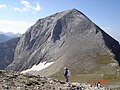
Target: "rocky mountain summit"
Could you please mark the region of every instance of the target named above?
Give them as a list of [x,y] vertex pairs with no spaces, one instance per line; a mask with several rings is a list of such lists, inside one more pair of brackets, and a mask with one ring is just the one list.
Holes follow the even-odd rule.
[[119,66],[120,60],[120,47],[119,42],[114,39],[105,32],[95,24],[81,12],[75,9],[71,9],[73,10],[69,10],[57,13],[53,15],[40,19],[32,26],[27,30],[25,34],[24,33],[17,44],[14,54],[14,59],[12,63],[5,69],[9,70],[22,71],[30,68],[34,65],[36,65],[40,63],[41,62],[55,62],[47,68],[34,73],[47,76],[50,76],[54,74],[59,72],[65,65],[68,65],[76,74],[81,73],[98,72],[98,71],[102,72],[115,73],[114,71],[116,71],[115,68]]

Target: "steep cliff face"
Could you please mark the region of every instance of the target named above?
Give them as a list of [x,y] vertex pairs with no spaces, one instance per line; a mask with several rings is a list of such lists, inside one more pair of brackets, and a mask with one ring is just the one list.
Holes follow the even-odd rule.
[[[29,28],[26,32],[20,39],[15,50],[14,56],[14,60],[6,69],[21,71],[30,68],[34,65],[44,61],[49,62],[54,62],[54,64],[53,64],[47,68],[38,72],[37,73],[49,76],[57,72],[66,65],[70,66],[74,71],[76,67],[80,70],[85,70],[83,71],[88,72],[95,69],[96,68],[103,67],[107,68],[112,67],[113,63],[117,64],[120,60],[120,54],[117,52],[120,52],[120,46],[118,42],[102,30],[89,19],[81,12],[75,9],[71,9],[73,10],[62,11],[64,12],[57,13],[48,17],[42,18],[44,19],[39,19],[34,25]],[[79,73],[79,71],[77,72],[75,73]]]
[[0,43],[0,70],[3,69],[5,69],[11,62],[12,64],[12,62],[14,58],[14,53],[17,43],[18,42],[20,38],[15,38],[10,40],[9,40],[5,42]]

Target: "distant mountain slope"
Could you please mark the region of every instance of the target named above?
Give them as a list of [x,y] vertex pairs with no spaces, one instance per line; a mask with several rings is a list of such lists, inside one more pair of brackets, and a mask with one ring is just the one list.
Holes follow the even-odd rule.
[[4,42],[13,38],[16,38],[21,36],[22,35],[18,33],[16,34],[15,34],[11,32],[9,32],[5,33],[0,31],[0,42]]
[[3,34],[7,36],[14,37],[19,37],[23,34],[17,33],[15,34],[11,32],[5,32],[7,33],[3,32],[0,31],[0,34]]
[[5,68],[13,61],[14,57],[14,51],[16,47],[17,43],[18,42],[20,38],[16,38],[9,40],[5,42],[1,42],[0,45],[0,70]]
[[4,33],[4,35],[12,37],[20,37],[21,35],[22,34],[18,33],[15,34],[11,32],[6,32],[8,33]]
[[4,35],[5,34],[0,34],[0,42],[3,42],[8,40],[12,38],[12,37]]
[[49,76],[56,74],[60,72],[62,73],[63,72],[63,68],[66,64],[70,68],[73,75],[78,75],[82,73],[113,73],[115,74],[119,65],[120,61],[120,47],[119,42],[114,39],[105,32],[95,24],[86,16],[81,12],[75,9],[71,9],[73,10],[69,10],[57,13],[53,15],[40,19],[32,26],[27,30],[25,34],[23,34],[18,43],[14,53],[14,59],[12,63],[5,69],[10,70],[22,71],[32,67],[33,65],[38,64],[41,62],[54,62],[53,64],[46,68],[42,70],[38,71],[33,71],[34,74],[38,74],[42,75]]

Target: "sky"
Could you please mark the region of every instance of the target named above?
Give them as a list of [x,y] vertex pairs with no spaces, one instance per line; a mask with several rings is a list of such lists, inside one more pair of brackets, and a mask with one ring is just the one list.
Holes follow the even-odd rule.
[[120,0],[0,0],[0,31],[5,32],[21,33],[21,34],[25,33],[25,31],[39,19],[50,15],[55,13],[58,12],[75,8],[82,12],[90,19],[96,24],[102,28],[103,30],[116,39],[120,42]]

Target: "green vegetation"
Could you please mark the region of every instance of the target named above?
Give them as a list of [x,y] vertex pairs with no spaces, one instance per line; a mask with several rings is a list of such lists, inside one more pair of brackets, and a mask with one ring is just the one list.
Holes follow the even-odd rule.
[[120,82],[120,75],[114,74],[104,74],[103,78],[109,80],[111,82]]
[[112,56],[108,55],[104,55],[96,54],[96,60],[98,64],[108,64],[112,62],[111,59],[112,61]]
[[[74,68],[76,68],[74,64],[70,66],[71,75],[70,80],[72,82],[89,82],[91,80],[108,80],[110,83],[115,82],[120,82],[120,75],[116,74],[117,72],[118,67],[113,67],[109,68],[109,66],[107,67],[108,64],[113,63],[115,62],[113,61],[112,60],[113,57],[109,55],[104,55],[96,54],[96,64],[99,64],[97,65],[99,66],[94,69],[90,71],[85,70],[80,68],[80,66],[77,66],[77,70]],[[60,80],[65,80],[64,75],[63,77],[63,73],[64,69],[61,69],[60,72],[58,72],[50,77]]]
[[[71,75],[70,77],[70,81],[73,82],[88,82],[89,84],[89,81],[94,80],[92,81],[101,80],[107,80],[112,84],[115,82],[119,82],[120,84],[120,75],[112,74],[97,74],[92,73],[88,74],[81,74]],[[52,76],[51,77],[55,79],[62,80],[64,81],[65,79],[62,73],[61,75],[60,73],[61,72],[57,73]]]

